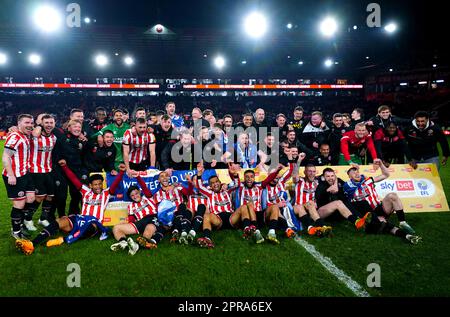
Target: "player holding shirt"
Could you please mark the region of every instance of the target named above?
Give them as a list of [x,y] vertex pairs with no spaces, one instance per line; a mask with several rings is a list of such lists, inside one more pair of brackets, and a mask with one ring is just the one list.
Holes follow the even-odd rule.
[[72,215],[59,218],[55,220],[51,220],[49,225],[32,241],[24,239],[20,239],[16,240],[16,247],[27,256],[34,252],[35,246],[43,242],[49,237],[55,234],[60,230],[70,234],[64,238],[61,237],[47,241],[47,247],[58,246],[64,243],[70,244],[84,237],[91,237],[97,234],[100,229],[102,233],[99,239],[103,240],[107,238],[106,228],[103,227],[102,223],[106,207],[109,200],[110,196],[114,194],[123,177],[125,169],[123,163],[120,167],[120,173],[115,179],[110,188],[102,190],[103,184],[103,178],[100,174],[95,174],[89,177],[89,187],[81,183],[74,173],[67,167],[65,160],[61,160],[58,162],[69,179],[80,192],[82,196],[82,206],[81,215]]
[[7,196],[13,202],[13,206],[11,212],[12,236],[16,239],[20,239],[24,238],[23,224],[25,215],[25,203],[31,204],[35,199],[35,191],[32,179],[29,173],[29,161],[30,145],[29,138],[33,129],[33,117],[28,114],[23,114],[18,117],[17,131],[9,133],[5,142],[2,158],[3,167],[3,179],[7,192]]

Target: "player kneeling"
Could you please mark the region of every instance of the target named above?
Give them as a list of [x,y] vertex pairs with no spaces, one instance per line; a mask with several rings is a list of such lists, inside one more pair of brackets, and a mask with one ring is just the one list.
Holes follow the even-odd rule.
[[16,247],[25,254],[29,255],[33,253],[36,246],[40,244],[60,230],[70,234],[65,237],[61,237],[47,241],[46,247],[58,246],[64,243],[70,244],[82,238],[87,238],[95,236],[101,230],[100,240],[107,239],[107,230],[102,224],[105,210],[109,200],[110,196],[114,194],[123,176],[125,169],[123,163],[120,167],[120,172],[109,189],[103,189],[103,178],[100,174],[95,174],[89,177],[89,187],[83,185],[71,170],[67,166],[65,160],[60,160],[59,163],[67,177],[80,192],[82,196],[82,206],[81,215],[74,215],[66,216],[50,221],[49,225],[32,241],[23,239],[16,240]]

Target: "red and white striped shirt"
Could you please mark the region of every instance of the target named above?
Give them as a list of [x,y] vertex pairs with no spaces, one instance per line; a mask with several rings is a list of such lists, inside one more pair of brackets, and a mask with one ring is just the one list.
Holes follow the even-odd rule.
[[56,142],[56,136],[52,134],[50,136],[46,136],[42,135],[39,137],[32,137],[30,143],[30,166],[29,171],[32,173],[48,173],[52,171],[52,151],[55,146]]
[[236,189],[234,188],[230,190],[221,191],[218,193],[214,192],[210,189],[203,185],[203,182],[199,176],[195,178],[196,185],[201,194],[202,194],[208,198],[208,207],[210,211],[214,214],[219,214],[223,212],[230,212],[230,213],[234,212],[231,201],[230,191]]
[[288,192],[285,187],[285,184],[287,181],[291,176],[294,169],[295,164],[291,163],[289,165],[289,169],[280,177],[276,185],[274,186],[270,186],[270,183],[266,188],[265,195],[266,195],[265,199],[267,203],[267,207],[277,204],[285,200],[283,197],[283,193],[288,193]]
[[128,145],[130,150],[129,153],[129,162],[133,163],[138,164],[147,159],[148,153],[148,145],[156,142],[155,136],[151,133],[145,132],[140,136],[132,133],[132,129],[128,129],[124,134],[123,139],[123,144]]
[[302,205],[308,202],[309,201],[314,201],[315,203],[315,192],[318,185],[318,181],[316,178],[315,180],[311,182],[305,178],[300,178],[299,182],[296,184],[295,189],[295,205]]
[[155,202],[153,198],[149,199],[146,197],[144,195],[139,203],[133,202],[128,205],[128,213],[130,216],[135,215],[137,222],[146,216],[151,215],[156,215],[157,213],[157,208]]
[[199,194],[192,194],[194,195],[189,195],[187,205],[187,209],[192,210],[190,211],[196,212],[200,204],[202,204],[206,206],[208,205],[208,199],[206,196]]
[[98,220],[102,222],[104,217],[104,212],[108,203],[110,196],[109,188],[102,190],[101,194],[95,194],[87,185],[82,185],[80,192],[82,196],[82,206],[81,215],[86,216],[95,216]]
[[371,177],[364,179],[364,180],[361,184],[361,189],[357,188],[351,201],[362,201],[364,200],[368,202],[372,209],[375,209],[381,202],[376,191],[375,187],[375,183],[372,177]]
[[175,186],[170,190],[164,191],[161,187],[153,196],[156,203],[157,204],[158,204],[163,200],[169,200],[176,204],[177,209],[178,207],[182,202],[183,204],[183,190],[182,186],[175,187]]
[[[10,133],[7,137],[4,147],[15,152],[11,157],[11,166],[15,177],[19,177],[23,176],[29,171],[29,167],[30,143],[28,137],[18,131]],[[7,173],[6,169],[3,169],[3,175],[7,177]]]

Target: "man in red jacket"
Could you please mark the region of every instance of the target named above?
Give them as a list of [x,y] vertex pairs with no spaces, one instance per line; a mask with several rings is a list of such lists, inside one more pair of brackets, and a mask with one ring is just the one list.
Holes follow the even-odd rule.
[[354,164],[362,164],[361,158],[367,150],[369,152],[373,160],[377,159],[377,155],[373,140],[371,135],[366,128],[365,123],[361,122],[361,123],[356,124],[355,129],[352,131],[346,132],[341,139],[341,153],[339,163],[339,165]]

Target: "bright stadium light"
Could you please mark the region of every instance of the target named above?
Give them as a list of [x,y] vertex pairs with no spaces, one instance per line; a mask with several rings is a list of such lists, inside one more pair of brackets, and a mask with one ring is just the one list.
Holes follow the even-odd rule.
[[353,27],[353,30],[357,30],[358,28],[357,24],[356,26],[355,24]]
[[92,21],[91,20],[89,17],[85,17],[84,20],[85,23],[88,24]]
[[46,5],[45,5],[36,9],[33,15],[33,21],[36,26],[42,31],[48,33],[52,33],[59,30],[61,28],[63,20],[62,16],[56,8]]
[[246,17],[244,23],[244,28],[246,32],[250,37],[255,38],[260,38],[266,33],[267,29],[267,21],[265,17],[265,16],[258,12],[253,12]]
[[285,26],[289,29],[292,29],[293,26],[292,23],[289,23]]
[[326,37],[332,37],[336,32],[338,27],[335,19],[331,17],[326,17],[320,24],[320,30],[322,34]]
[[221,56],[217,56],[214,60],[214,64],[216,68],[221,69],[225,66],[225,59]]
[[247,61],[246,60],[242,60],[241,63],[241,64],[245,64],[243,65],[247,64]]
[[396,24],[391,22],[392,23],[387,24],[384,28],[386,32],[390,33],[390,34],[395,32],[397,30],[397,26]]
[[298,64],[299,65],[303,65],[304,62],[303,61],[299,61]]
[[329,68],[334,64],[333,60],[329,59],[326,59],[324,63],[324,65],[328,68]]
[[107,65],[108,63],[108,59],[105,55],[101,54],[100,54],[95,57],[95,61],[98,66],[103,67]]
[[41,62],[41,56],[37,54],[33,54],[35,53],[31,54],[30,54],[28,59],[31,64],[36,65],[40,64]]
[[3,53],[0,53],[0,65],[3,65],[7,63],[7,55]]
[[130,66],[134,64],[134,59],[130,56],[126,56],[124,59],[124,63],[128,66]]

